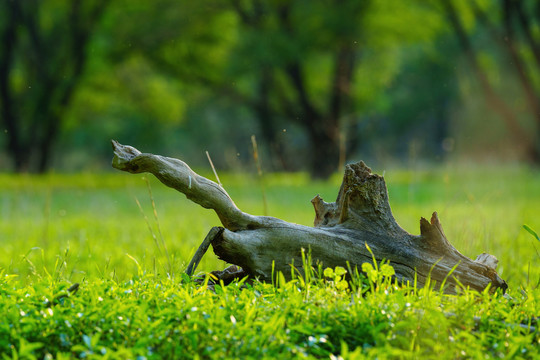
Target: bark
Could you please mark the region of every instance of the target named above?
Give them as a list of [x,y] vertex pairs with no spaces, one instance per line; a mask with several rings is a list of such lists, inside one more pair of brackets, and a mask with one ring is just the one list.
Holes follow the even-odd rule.
[[483,254],[474,261],[461,254],[446,239],[437,215],[433,213],[430,221],[422,218],[420,222],[420,235],[409,234],[396,223],[391,211],[384,178],[375,174],[362,162],[346,166],[343,181],[336,202],[326,203],[317,195],[312,201],[315,211],[314,228],[291,223],[272,217],[251,215],[241,211],[221,186],[195,173],[181,160],[141,152],[130,146],[124,146],[113,140],[114,157],[112,166],[120,170],[135,173],[149,172],[155,175],[162,183],[183,193],[192,201],[216,212],[224,227],[222,231],[214,229],[200,248],[204,248],[209,241],[218,257],[241,268],[232,272],[246,274],[264,281],[270,281],[274,273],[280,271],[287,277],[293,264],[302,272],[302,249],[310,251],[313,262],[322,262],[324,267],[349,266],[360,269],[363,263],[372,261],[372,255],[366,245],[371,249],[377,261],[388,260],[395,270],[397,280],[405,282],[416,282],[422,287],[429,277],[438,284],[445,282],[445,292],[455,293],[460,284],[482,292],[488,285],[492,291],[498,288],[507,289],[507,284],[498,275],[495,270],[497,259],[491,255]]

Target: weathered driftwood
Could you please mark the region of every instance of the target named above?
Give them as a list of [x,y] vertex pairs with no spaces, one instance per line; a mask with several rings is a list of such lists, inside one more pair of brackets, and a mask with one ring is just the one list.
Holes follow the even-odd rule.
[[481,291],[491,284],[491,289],[507,288],[505,281],[500,278],[495,270],[498,261],[493,255],[483,254],[473,261],[456,250],[447,240],[436,212],[429,220],[420,218],[420,235],[409,234],[396,223],[390,208],[384,177],[375,174],[362,162],[346,166],[343,180],[336,202],[326,203],[317,195],[312,201],[315,211],[314,227],[303,226],[267,216],[254,216],[241,211],[221,186],[195,173],[183,161],[152,154],[142,153],[136,149],[113,141],[114,158],[112,167],[132,173],[148,172],[153,174],[164,184],[185,194],[187,198],[204,207],[215,211],[223,225],[223,230],[214,230],[205,240],[188,270],[192,271],[210,244],[219,258],[243,268],[237,271],[267,281],[271,280],[273,270],[289,274],[292,262],[302,272],[302,249],[310,249],[312,260],[322,262],[324,267],[348,266],[360,268],[363,262],[372,262],[372,255],[366,248],[367,243],[377,261],[388,260],[394,268],[398,280],[414,282],[416,277],[418,286],[424,286],[428,277],[440,285],[446,279],[446,292],[453,293],[460,284]]

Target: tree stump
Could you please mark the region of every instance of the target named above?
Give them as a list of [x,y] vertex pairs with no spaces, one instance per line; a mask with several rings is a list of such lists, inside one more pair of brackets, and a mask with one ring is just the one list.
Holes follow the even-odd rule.
[[[213,229],[197,253],[200,258],[210,243],[216,255],[227,262],[238,266],[233,273],[245,274],[263,281],[271,281],[273,271],[281,271],[286,277],[290,272],[291,263],[302,272],[302,249],[310,250],[312,261],[322,263],[324,267],[348,266],[360,269],[364,262],[372,263],[372,255],[378,261],[387,260],[394,267],[396,278],[400,281],[412,283],[416,280],[418,286],[424,286],[428,278],[439,285],[445,283],[444,292],[455,293],[459,285],[482,291],[489,285],[491,291],[500,288],[504,291],[508,286],[495,271],[498,261],[494,256],[483,253],[474,261],[460,253],[447,240],[436,212],[432,214],[430,221],[420,218],[420,235],[409,234],[397,224],[391,212],[386,185],[383,177],[372,173],[370,168],[361,162],[346,166],[342,184],[335,202],[327,203],[317,195],[312,201],[315,211],[314,228],[286,222],[275,217],[250,215],[241,211],[221,186],[195,173],[181,160],[141,152],[134,148],[113,141],[114,158],[112,164],[117,169],[133,173],[149,172],[153,174],[164,184],[185,194],[187,198],[205,208],[214,209],[225,229]],[[192,272],[200,259],[192,261],[188,270]]]

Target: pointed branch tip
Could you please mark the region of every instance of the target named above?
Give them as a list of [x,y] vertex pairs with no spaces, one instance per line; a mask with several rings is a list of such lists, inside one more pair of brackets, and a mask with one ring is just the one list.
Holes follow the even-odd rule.
[[435,212],[437,211],[433,212],[431,219],[431,224],[433,225],[440,224],[440,220],[439,220],[437,212]]

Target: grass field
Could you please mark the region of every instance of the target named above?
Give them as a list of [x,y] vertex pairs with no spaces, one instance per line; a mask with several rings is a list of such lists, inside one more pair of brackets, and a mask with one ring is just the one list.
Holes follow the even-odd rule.
[[[499,274],[509,283],[511,298],[466,292],[459,296],[445,296],[436,291],[395,288],[386,279],[372,285],[365,279],[356,279],[347,290],[337,290],[338,281],[324,281],[316,276],[308,283],[300,279],[277,286],[255,283],[241,289],[240,283],[216,289],[215,293],[189,281],[182,273],[192,254],[211,227],[219,224],[216,214],[189,202],[184,196],[148,178],[158,217],[154,213],[146,180],[142,176],[129,174],[20,176],[0,175],[0,312],[0,354],[5,358],[257,358],[476,358],[513,357],[532,358],[540,356],[539,332],[526,330],[540,311],[540,242],[522,228],[524,224],[540,231],[540,173],[521,168],[456,168],[450,167],[412,171],[374,169],[386,177],[392,209],[399,224],[410,233],[419,233],[419,219],[437,210],[450,243],[470,258],[485,251],[499,257]],[[318,193],[327,201],[334,201],[341,181],[339,175],[328,182],[312,182],[303,174],[265,176],[269,215],[307,225],[314,221],[310,199]],[[255,214],[263,214],[262,189],[253,175],[221,174],[221,182],[242,210]],[[209,250],[197,271],[205,272],[225,267]],[[80,283],[79,291],[67,297],[66,289],[74,283]]]

